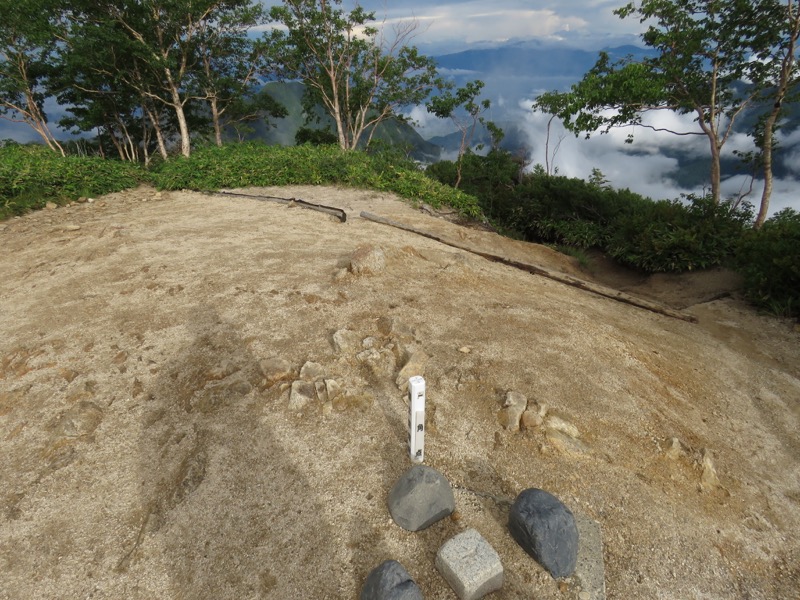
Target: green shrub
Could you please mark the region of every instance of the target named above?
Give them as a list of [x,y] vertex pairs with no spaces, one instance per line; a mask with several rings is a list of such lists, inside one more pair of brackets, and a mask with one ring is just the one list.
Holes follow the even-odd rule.
[[5,144],[0,149],[0,219],[43,207],[48,201],[63,202],[76,199],[80,196],[99,195],[133,187],[142,180],[143,175],[138,166],[125,162],[94,157],[62,156],[40,145]]
[[743,275],[745,294],[750,301],[760,308],[781,316],[800,318],[800,214],[792,209],[787,208],[767,220],[760,230],[752,230],[743,235],[738,245],[735,263],[736,270]]
[[224,188],[279,186],[286,185],[337,185],[391,192],[415,202],[426,202],[435,207],[446,205],[453,207],[463,215],[475,218],[481,215],[480,207],[474,197],[436,182],[417,169],[412,161],[395,152],[370,154],[362,151],[345,151],[336,146],[316,146],[308,145],[292,147],[270,146],[259,143],[226,145],[222,147],[210,146],[195,150],[189,159],[179,158],[164,163],[151,174],[153,182],[161,189],[179,189],[214,190]]
[[738,241],[752,219],[752,212],[749,206],[734,208],[725,203],[714,204],[710,198],[689,196],[690,205],[677,200],[650,202],[633,206],[631,211],[621,212],[610,228],[614,231],[606,246],[607,252],[619,262],[635,267],[647,272],[678,272],[709,268],[725,264],[734,254]]

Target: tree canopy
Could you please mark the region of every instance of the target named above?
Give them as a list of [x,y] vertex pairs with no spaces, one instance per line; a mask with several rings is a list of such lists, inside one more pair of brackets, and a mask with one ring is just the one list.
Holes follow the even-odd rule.
[[[638,4],[631,3],[615,11],[620,18],[636,18],[649,26],[642,36],[644,44],[655,51],[653,56],[635,60],[630,57],[614,62],[604,52],[590,71],[567,92],[548,92],[537,98],[533,108],[558,116],[571,131],[589,136],[596,132],[605,133],[616,127],[644,127],[679,135],[704,135],[709,143],[711,196],[714,202],[720,202],[721,173],[720,162],[722,149],[731,136],[736,121],[746,109],[771,104],[776,108],[772,118],[763,119],[758,130],[750,132],[757,145],[770,183],[773,132],[780,122],[781,103],[797,80],[796,47],[798,31],[798,9],[793,0],[644,0]],[[693,116],[696,128],[684,131],[660,129],[647,119],[649,114],[663,110]],[[769,203],[766,187],[761,208]],[[627,141],[634,141],[632,132]]]

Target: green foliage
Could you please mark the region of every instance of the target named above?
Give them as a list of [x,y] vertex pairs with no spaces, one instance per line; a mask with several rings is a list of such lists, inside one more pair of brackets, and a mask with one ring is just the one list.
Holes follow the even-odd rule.
[[613,224],[613,231],[605,247],[606,251],[619,262],[650,272],[679,272],[710,268],[727,263],[734,252],[738,241],[752,220],[752,209],[748,206],[736,209],[727,204],[715,204],[711,198],[689,196],[689,204],[677,200],[640,203],[620,214]]
[[792,209],[787,208],[766,221],[760,230],[750,230],[741,239],[737,249],[735,264],[736,268],[744,277],[744,287],[747,298],[756,306],[780,316],[800,318],[800,214]]
[[93,157],[61,156],[42,146],[8,144],[0,147],[0,219],[43,207],[48,201],[63,202],[74,200],[80,196],[99,195],[136,186],[143,178],[143,174],[137,166],[124,162]]
[[345,151],[336,146],[317,146],[307,145],[295,147],[269,146],[257,143],[249,143],[197,149],[189,159],[181,158],[163,163],[151,176],[155,184],[162,189],[182,189],[209,190],[253,186],[312,185],[338,185],[392,192],[415,202],[426,202],[434,206],[449,205],[464,215],[475,218],[480,216],[481,211],[475,198],[434,181],[418,169],[414,163],[398,153],[387,152],[367,153],[360,151]]
[[[710,198],[687,197],[686,201],[652,201],[627,190],[616,190],[609,186],[599,170],[594,170],[590,181],[558,176],[548,176],[542,168],[520,177],[518,163],[509,153],[495,152],[485,157],[468,155],[461,189],[478,197],[485,213],[498,227],[520,233],[525,239],[579,249],[600,248],[620,262],[648,272],[696,270],[722,264],[732,255],[737,242],[752,218],[749,206],[735,211],[727,204],[716,205]],[[428,174],[450,185],[455,177],[455,164],[443,162],[428,168]]]
[[316,108],[321,106],[335,122],[338,142],[343,149],[353,150],[360,147],[364,137],[369,147],[370,133],[376,125],[396,115],[402,107],[420,104],[439,82],[434,60],[420,54],[415,47],[408,45],[415,32],[415,26],[402,25],[395,28],[393,40],[383,35],[375,25],[375,15],[356,4],[352,11],[340,9],[343,0],[285,0],[270,9],[270,17],[278,26],[271,32],[270,47],[280,77],[285,80],[296,80],[305,83],[304,109],[310,120],[316,118]]

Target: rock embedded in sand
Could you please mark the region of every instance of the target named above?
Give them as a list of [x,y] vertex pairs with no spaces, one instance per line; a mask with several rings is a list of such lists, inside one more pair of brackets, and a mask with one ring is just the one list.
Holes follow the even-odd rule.
[[352,254],[349,268],[350,272],[356,275],[375,274],[382,272],[385,268],[386,264],[386,258],[383,249],[369,244],[358,247]]
[[576,426],[570,422],[558,416],[551,414],[546,417],[544,423],[547,430],[560,432],[572,438],[580,438],[580,433]]
[[268,386],[272,386],[276,383],[290,378],[292,374],[292,365],[286,360],[278,357],[274,357],[265,360],[260,363],[261,370],[265,377]]
[[423,465],[415,465],[400,477],[391,490],[388,499],[388,503],[390,514],[397,525],[409,531],[419,531],[450,515],[455,509],[455,500],[450,483],[442,474],[430,467]]
[[401,563],[395,560],[387,560],[374,569],[368,576],[361,591],[360,600],[423,600],[422,591]]
[[430,357],[423,350],[418,350],[412,354],[406,363],[399,372],[396,378],[395,383],[403,389],[406,389],[410,378],[414,376],[424,376],[427,363]]
[[300,379],[313,382],[324,378],[325,374],[324,368],[321,364],[309,361],[301,367],[300,375]]
[[520,422],[523,414],[526,410],[528,401],[526,396],[518,392],[513,391],[509,391],[506,395],[503,407],[498,414],[498,419],[501,425],[506,429],[513,432],[519,431],[520,427]]
[[346,329],[337,330],[333,335],[333,345],[337,353],[344,354],[352,354],[361,349],[361,343],[360,336],[354,331]]
[[298,380],[292,383],[288,406],[290,410],[300,410],[316,399],[316,388],[313,382]]
[[520,493],[511,508],[509,516],[509,529],[512,536],[523,549],[538,562],[555,578],[570,576],[576,570],[579,542],[579,537],[574,515],[558,498],[541,489],[529,488]]

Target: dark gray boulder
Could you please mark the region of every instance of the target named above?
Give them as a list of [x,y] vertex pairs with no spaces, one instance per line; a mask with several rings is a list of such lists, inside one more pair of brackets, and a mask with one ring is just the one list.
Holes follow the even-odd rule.
[[423,600],[422,592],[406,570],[397,560],[387,560],[374,569],[368,576],[361,591],[360,600]]
[[444,476],[433,468],[422,465],[416,465],[402,475],[393,487],[389,494],[388,505],[391,516],[397,525],[409,531],[418,531],[424,529],[452,513],[455,509],[455,500],[450,483]]
[[579,541],[579,535],[573,514],[563,503],[550,493],[539,489],[531,488],[520,493],[511,508],[509,518],[509,529],[512,536],[522,548],[546,569],[555,578],[570,576],[576,570]]

